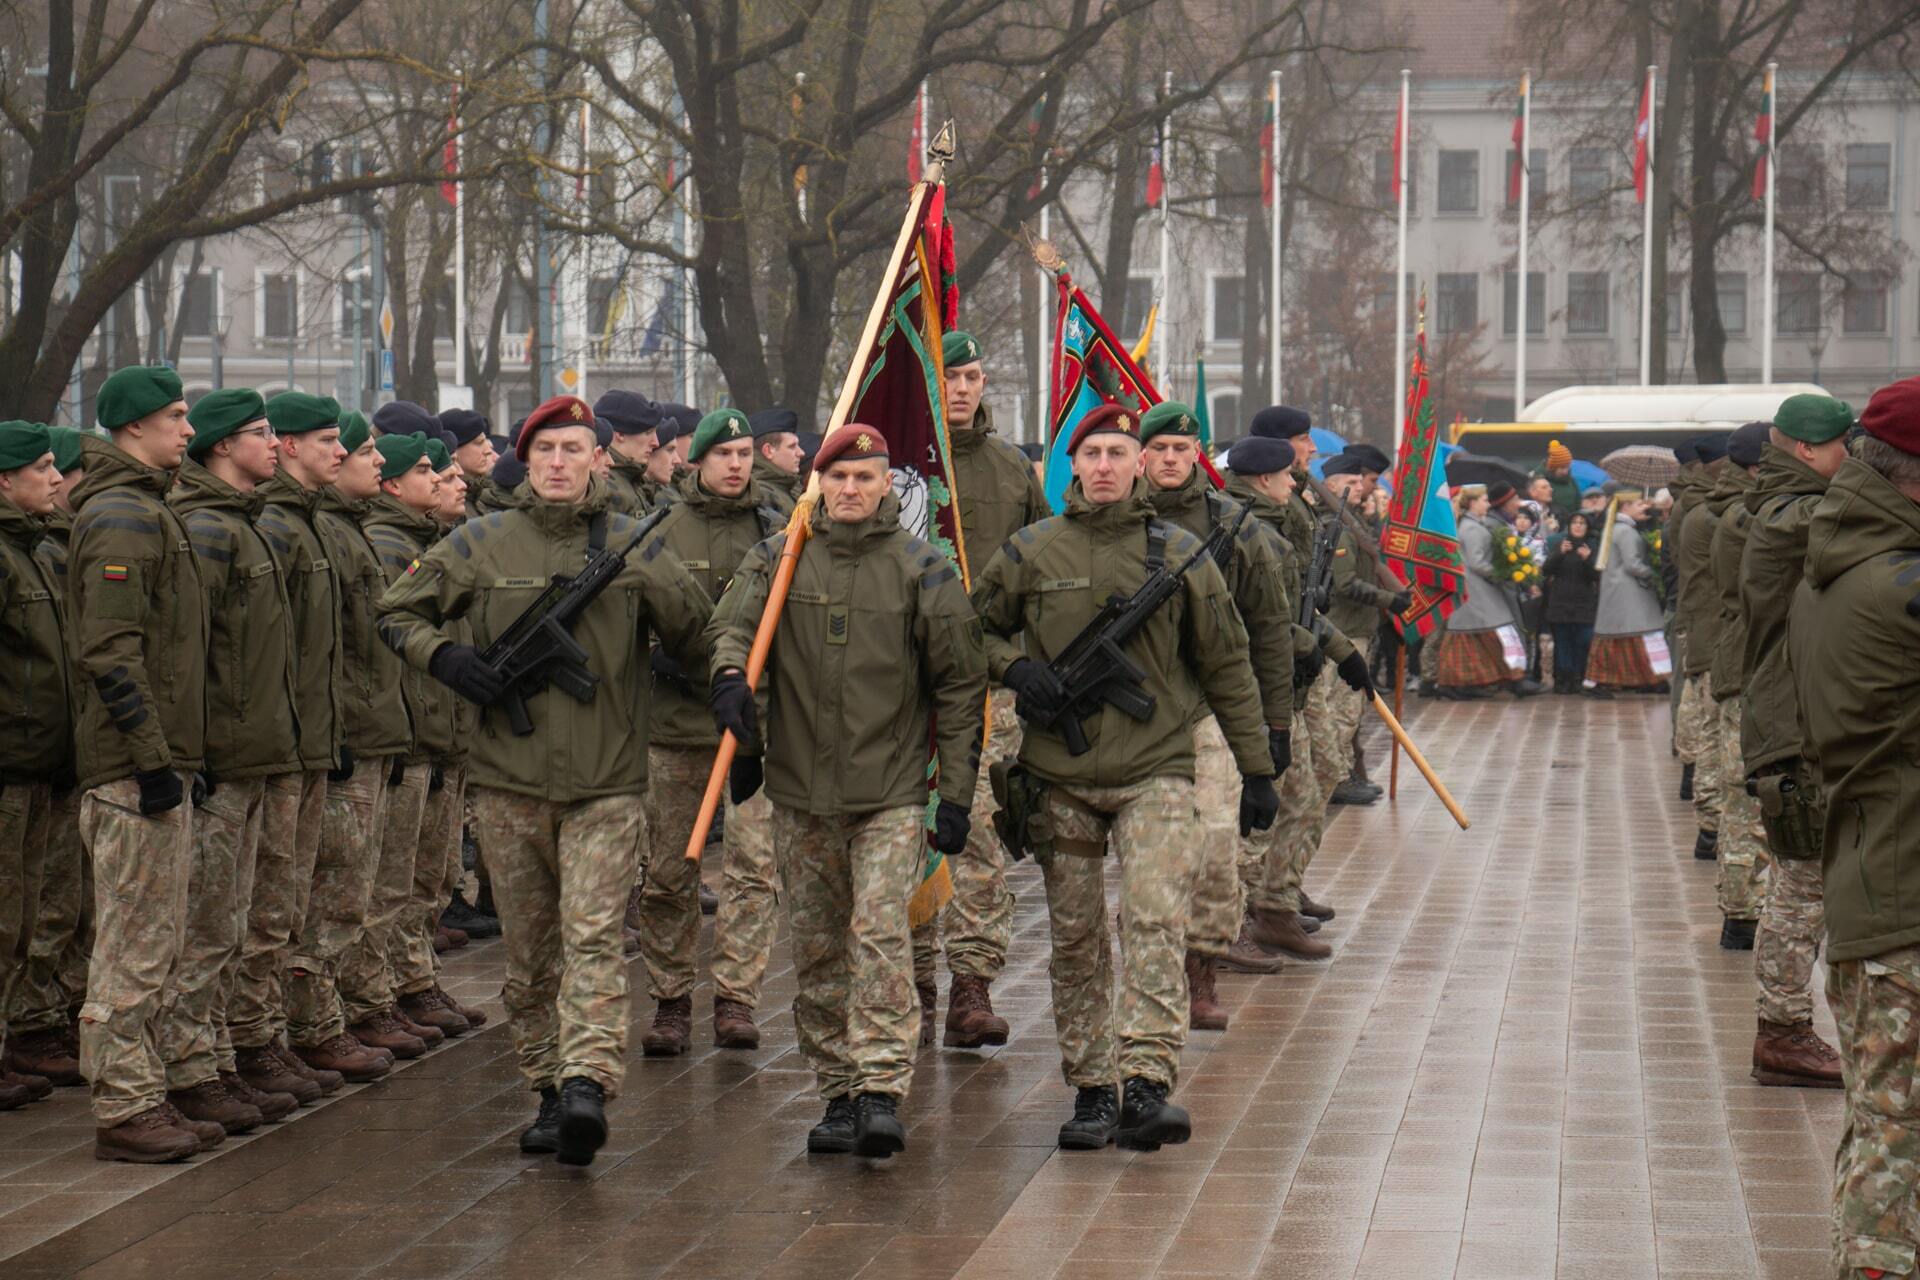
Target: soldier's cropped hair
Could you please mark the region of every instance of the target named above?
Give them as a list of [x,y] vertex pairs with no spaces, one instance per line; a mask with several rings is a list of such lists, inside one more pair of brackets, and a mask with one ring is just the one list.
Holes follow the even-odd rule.
[[1864,434],[1854,445],[1854,454],[1860,461],[1880,474],[1895,485],[1920,486],[1920,455],[1908,453],[1874,436]]

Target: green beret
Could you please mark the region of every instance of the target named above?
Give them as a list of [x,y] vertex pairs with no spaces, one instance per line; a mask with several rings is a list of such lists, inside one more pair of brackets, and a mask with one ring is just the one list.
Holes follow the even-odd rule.
[[420,459],[428,455],[428,442],[421,436],[409,434],[390,434],[380,436],[374,443],[381,458],[380,479],[384,481],[395,479],[412,469]]
[[340,426],[342,419],[342,409],[336,398],[286,390],[265,401],[265,414],[277,435],[293,435]]
[[264,401],[257,392],[249,388],[226,388],[207,393],[189,410],[188,419],[196,431],[188,447],[188,454],[198,461],[216,444],[243,428],[266,417]]
[[1190,407],[1180,402],[1164,401],[1150,408],[1141,419],[1139,437],[1143,444],[1160,434],[1167,434],[1197,438],[1199,433],[1199,423]]
[[101,426],[109,430],[116,429],[185,399],[181,378],[173,369],[162,366],[130,366],[116,371],[104,381],[96,398],[96,416]]
[[51,426],[49,430],[56,468],[64,472],[69,471],[80,465],[82,460],[82,441],[87,434],[76,429],[62,426]]
[[0,421],[0,472],[8,472],[33,464],[52,451],[51,437],[47,425],[19,420]]
[[452,465],[452,457],[442,440],[435,439],[426,441],[425,452],[430,459],[436,474],[446,470]]
[[371,426],[365,415],[357,411],[346,412],[340,423],[339,444],[351,455],[367,442],[371,435]]
[[1844,435],[1854,424],[1855,416],[1850,406],[1845,402],[1829,396],[1809,393],[1795,395],[1786,399],[1775,413],[1772,425],[1787,437],[1810,444],[1821,444]]
[[943,338],[942,361],[944,368],[951,369],[978,362],[983,359],[983,351],[978,341],[971,334],[958,330],[947,332]]
[[752,440],[753,436],[752,426],[746,414],[736,409],[716,409],[701,418],[692,435],[688,451],[688,462],[696,462],[715,444],[738,439]]

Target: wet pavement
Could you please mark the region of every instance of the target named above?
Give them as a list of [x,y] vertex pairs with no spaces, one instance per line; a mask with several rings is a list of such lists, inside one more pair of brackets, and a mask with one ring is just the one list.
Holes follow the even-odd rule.
[[585,1171],[520,1156],[514,1138],[531,1116],[498,1014],[499,944],[477,944],[450,958],[448,988],[495,1014],[489,1028],[188,1165],[154,1168],[96,1163],[81,1090],[0,1117],[0,1278],[190,1277],[194,1280],[565,1276],[910,1280],[1118,1280],[1147,1274],[1231,1277],[1825,1277],[1829,1173],[1843,1107],[1840,1093],[1758,1088],[1747,1077],[1754,1022],[1751,954],[1719,951],[1711,866],[1693,861],[1691,808],[1675,799],[1665,701],[1540,698],[1530,703],[1410,703],[1412,726],[1475,822],[1461,834],[1403,761],[1398,804],[1338,811],[1307,886],[1340,913],[1321,935],[1338,947],[1332,962],[1220,980],[1233,1027],[1191,1039],[1177,1096],[1194,1114],[1194,1141],[1153,1154],[1056,1152],[1053,1135],[1072,1104],[1053,1046],[1042,897],[1031,866],[1016,870],[1017,939],[993,999],[1015,1027],[1010,1045],[987,1053],[923,1050],[907,1108],[909,1150],[888,1163],[803,1153],[819,1105],[793,1045],[791,973],[782,944],[762,1003],[763,1049],[748,1054],[712,1048],[709,989],[696,991],[695,1052],[669,1061],[634,1058],[607,1150]]

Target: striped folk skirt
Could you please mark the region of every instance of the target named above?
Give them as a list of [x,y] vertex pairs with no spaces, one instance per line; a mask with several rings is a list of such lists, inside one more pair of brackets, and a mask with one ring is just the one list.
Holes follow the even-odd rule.
[[1481,687],[1519,679],[1524,675],[1524,670],[1508,670],[1504,648],[1498,631],[1460,633],[1448,631],[1443,638],[1437,660],[1438,684],[1443,687]]
[[1586,675],[1586,681],[1601,688],[1644,689],[1656,686],[1665,678],[1654,671],[1642,635],[1619,635],[1595,638],[1590,649]]

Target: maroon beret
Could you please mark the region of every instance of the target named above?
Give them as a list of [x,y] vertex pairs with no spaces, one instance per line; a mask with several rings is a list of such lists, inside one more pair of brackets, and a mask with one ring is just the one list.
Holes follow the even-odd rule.
[[1141,414],[1133,407],[1108,402],[1091,411],[1080,420],[1070,438],[1067,452],[1070,457],[1089,436],[1101,433],[1114,433],[1128,436],[1137,442],[1140,436]]
[[883,434],[876,428],[856,423],[848,423],[835,430],[825,438],[813,459],[813,471],[823,472],[834,462],[888,457],[888,444]]
[[1874,392],[1859,419],[1859,424],[1864,432],[1906,453],[1920,455],[1920,377],[1912,377],[1887,385]]
[[541,429],[553,427],[581,427],[596,433],[595,412],[584,400],[574,396],[562,395],[545,401],[530,414],[519,429],[515,444],[515,455],[525,462],[533,436]]

